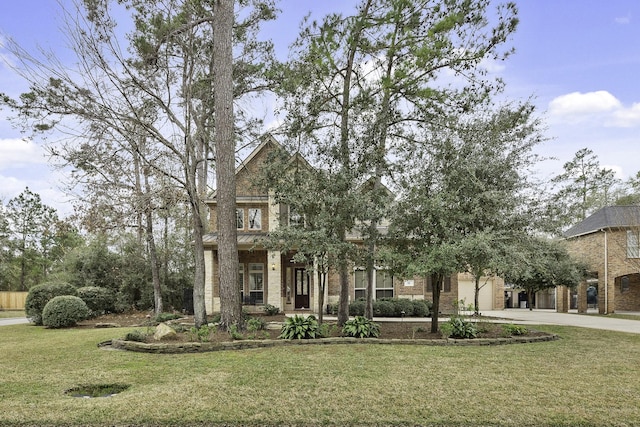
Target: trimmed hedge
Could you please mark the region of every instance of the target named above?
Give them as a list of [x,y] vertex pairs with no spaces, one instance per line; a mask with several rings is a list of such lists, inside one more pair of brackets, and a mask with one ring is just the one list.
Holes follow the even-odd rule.
[[[413,300],[401,298],[384,298],[373,301],[373,310],[374,316],[383,317],[426,317],[430,315],[432,305],[430,301],[422,300]],[[350,303],[349,308],[349,316],[364,316],[366,301],[363,299],[359,299]],[[337,314],[337,304],[334,312]],[[333,311],[330,306],[329,311]]]
[[66,295],[52,298],[45,306],[42,315],[43,325],[52,328],[61,328],[73,326],[78,322],[87,319],[90,314],[90,310],[82,299],[76,296]]
[[387,300],[374,301],[373,308],[374,316],[385,317],[392,317],[396,316],[396,308],[395,304],[391,301]]
[[43,325],[43,311],[47,303],[53,298],[57,296],[70,295],[76,296],[76,290],[71,284],[64,282],[48,282],[37,285],[31,287],[25,301],[25,307],[26,317],[31,321],[37,325]]
[[85,302],[90,311],[90,317],[96,317],[105,314],[114,312],[115,308],[116,296],[114,292],[106,288],[94,286],[88,286],[77,289],[77,296]]

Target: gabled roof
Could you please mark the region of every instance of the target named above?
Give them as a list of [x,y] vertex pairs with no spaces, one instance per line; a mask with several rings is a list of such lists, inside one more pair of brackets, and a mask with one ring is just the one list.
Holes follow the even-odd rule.
[[[236,168],[235,174],[238,175],[242,170],[246,168],[249,163],[268,145],[273,145],[278,148],[283,148],[279,143],[270,133],[266,133],[261,137],[261,141],[253,150],[244,160],[240,161]],[[207,203],[214,203],[217,195],[217,189],[212,192],[213,193],[209,196],[209,200],[204,201]]]
[[571,238],[589,234],[605,230],[617,228],[628,228],[640,226],[640,206],[613,206],[603,207],[579,223],[564,232],[564,238]]

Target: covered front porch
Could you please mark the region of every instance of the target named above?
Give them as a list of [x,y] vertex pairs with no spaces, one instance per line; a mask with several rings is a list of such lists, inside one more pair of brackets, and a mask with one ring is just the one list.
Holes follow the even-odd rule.
[[[315,296],[320,293],[313,273],[306,264],[294,262],[293,253],[282,253],[278,251],[257,249],[253,247],[238,249],[238,288],[244,310],[248,312],[262,312],[265,305],[269,304],[278,308],[284,312],[291,312],[300,311],[313,312],[317,310]],[[215,313],[220,311],[220,297],[217,250],[212,250],[207,252],[206,261],[206,271],[210,272],[206,277],[207,313]]]

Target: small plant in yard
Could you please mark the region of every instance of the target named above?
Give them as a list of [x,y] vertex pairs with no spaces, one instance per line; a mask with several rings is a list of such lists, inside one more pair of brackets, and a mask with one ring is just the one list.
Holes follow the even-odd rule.
[[264,330],[266,327],[266,322],[260,318],[249,318],[246,322],[246,327],[248,334],[249,332],[248,339],[256,339],[256,335],[257,331]]
[[174,320],[182,318],[182,316],[178,314],[170,313],[159,313],[159,314],[155,316],[154,320],[159,323],[161,323],[166,322],[170,320]]
[[266,304],[263,308],[264,311],[267,316],[273,316],[279,314],[280,310],[279,308],[270,304]]
[[264,330],[266,327],[266,323],[263,319],[259,318],[250,318],[246,321],[246,325],[247,331],[251,332],[255,332],[260,330]]
[[238,327],[236,324],[232,324],[229,329],[229,333],[232,339],[236,340],[240,340],[244,339],[244,337],[240,331],[239,332]]
[[413,327],[412,330],[412,339],[415,339],[415,334],[417,333],[421,333],[426,332],[426,329],[424,327],[420,326],[416,327]]
[[215,333],[215,326],[202,325],[200,328],[192,327],[189,331],[190,341],[208,342],[211,338],[212,333]]
[[129,332],[125,335],[124,340],[128,341],[141,342],[145,342],[147,338],[148,335],[143,332],[139,330],[134,330]]
[[319,337],[319,324],[315,316],[311,315],[307,316],[295,315],[292,317],[287,318],[281,330],[281,332],[278,338],[285,339],[313,339]]
[[375,338],[379,336],[380,329],[378,324],[362,316],[356,316],[355,318],[347,321],[344,325],[342,331],[345,336],[359,338]]
[[528,333],[528,329],[524,326],[522,325],[506,324],[502,325],[502,326],[505,336],[513,336],[524,335]]
[[467,321],[460,317],[454,316],[449,321],[442,324],[440,328],[441,332],[444,337],[458,338],[465,339],[476,338],[478,334],[477,326],[474,323]]
[[319,337],[329,337],[334,335],[339,330],[338,326],[334,323],[332,324],[326,323],[321,323],[323,324],[319,325],[318,334]]

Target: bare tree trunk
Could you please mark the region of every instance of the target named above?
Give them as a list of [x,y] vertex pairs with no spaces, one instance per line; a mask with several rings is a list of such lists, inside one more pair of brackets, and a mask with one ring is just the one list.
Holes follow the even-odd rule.
[[[374,262],[375,242],[372,233],[369,238],[370,238],[368,245],[367,262],[366,270],[367,276],[366,301],[365,308],[365,318],[372,320],[373,318],[373,294],[374,290],[373,283],[375,267]],[[375,228],[378,221],[372,221],[370,228]]]
[[[136,207],[135,205],[136,219],[137,242],[141,247],[143,240],[144,228],[142,223],[143,221],[143,210],[141,206],[143,197],[142,198],[143,193],[141,181],[142,172],[140,155],[133,146],[131,151],[134,169],[134,177],[135,199]],[[144,145],[144,139],[140,145]]]
[[475,278],[474,300],[474,313],[475,315],[479,315],[479,296],[480,288],[479,284],[480,280],[480,276],[476,275]]
[[318,288],[319,293],[318,298],[318,321],[321,325],[323,322],[323,318],[324,310],[323,312],[324,302],[324,295],[325,291],[326,281],[327,274],[319,267],[317,272]]
[[190,184],[190,201],[193,230],[194,252],[194,283],[193,292],[194,314],[194,324],[198,328],[206,324],[205,283],[204,242],[203,244],[204,228],[201,213],[200,205],[195,185],[195,168],[193,168]]
[[145,204],[146,234],[146,238],[149,252],[151,268],[153,289],[154,293],[154,312],[157,315],[163,312],[162,288],[161,289],[159,266],[158,257],[155,243],[153,221],[153,212],[152,203],[150,198],[151,190],[149,183],[147,170],[145,168],[144,173],[145,192],[148,197],[147,203]]
[[432,310],[431,333],[437,333],[439,328],[439,314],[440,296],[442,283],[444,278],[441,274],[433,273],[431,274],[432,290],[432,299],[433,301]]
[[235,142],[234,133],[233,94],[232,65],[233,61],[232,50],[232,29],[234,17],[234,0],[215,0],[214,19],[215,34],[213,55],[214,69],[214,104],[216,124],[215,140],[217,191],[218,254],[221,308],[220,328],[229,329],[233,324],[242,328],[241,303],[238,288],[238,264],[236,218]]
[[348,321],[349,317],[349,276],[348,267],[346,262],[342,262],[339,268],[340,286],[339,308],[338,311],[337,325],[341,327]]

